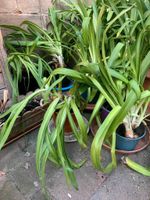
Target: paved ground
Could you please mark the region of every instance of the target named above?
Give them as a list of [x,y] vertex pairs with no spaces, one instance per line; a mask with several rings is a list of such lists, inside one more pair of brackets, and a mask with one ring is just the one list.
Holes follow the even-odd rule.
[[[57,169],[49,163],[47,169],[47,187],[50,194],[52,200],[65,200],[69,199],[76,200],[150,200],[150,178],[145,177],[134,172],[119,162],[117,169],[109,175],[104,175],[100,172],[96,171],[92,166],[89,155],[89,149],[82,151],[76,143],[72,144],[67,144],[67,149],[72,157],[77,161],[86,156],[88,159],[85,165],[80,169],[76,171],[78,183],[79,183],[79,192],[67,187],[63,173],[61,169]],[[7,174],[0,178],[0,200],[44,200],[45,198],[42,193],[40,189],[38,178],[35,171],[35,145],[36,141],[37,131],[32,132],[34,133],[28,135],[11,145],[7,147],[0,152],[0,170],[5,172]],[[132,156],[134,159],[146,165],[150,165],[150,161],[149,157],[150,147],[147,148],[147,149],[137,154]],[[108,152],[104,151],[104,158],[106,161],[109,159]],[[91,142],[92,138],[90,135],[89,142],[89,147]]]

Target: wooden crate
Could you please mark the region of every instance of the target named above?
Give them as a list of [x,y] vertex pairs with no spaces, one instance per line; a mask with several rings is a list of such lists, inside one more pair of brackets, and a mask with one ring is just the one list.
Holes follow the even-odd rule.
[[1,30],[0,31],[0,100],[3,100],[3,94],[4,90],[8,90],[9,92],[9,99],[11,96],[11,91],[10,86],[7,80],[6,75],[5,69],[6,59],[7,56],[5,50],[3,46],[3,40]]
[[15,124],[7,141],[5,145],[5,146],[13,142],[27,134],[39,127],[42,121],[46,110],[47,110],[48,104],[45,104],[45,105],[41,107],[42,106],[37,107],[34,109],[30,111],[28,111],[22,115],[22,116],[17,119]]
[[[40,126],[42,120],[45,112],[48,106],[48,104],[47,104],[43,106],[44,107],[39,106],[35,108],[36,109],[27,112],[17,119],[15,124],[7,141],[5,145],[7,145],[16,140]],[[1,32],[1,29],[0,31],[0,102],[4,101],[3,100],[3,97],[4,91],[8,90],[8,97],[11,101],[11,91],[9,83],[6,77],[5,67],[7,55],[6,56],[6,52],[3,46],[3,40]]]

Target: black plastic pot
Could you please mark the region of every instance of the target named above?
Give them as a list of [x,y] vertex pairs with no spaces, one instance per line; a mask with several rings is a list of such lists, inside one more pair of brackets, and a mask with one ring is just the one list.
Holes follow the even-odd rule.
[[[86,109],[88,111],[89,111],[93,110],[97,101],[99,97],[99,93],[98,91],[92,101],[87,104]],[[82,95],[83,99],[87,100],[87,97],[88,95],[86,90]]]

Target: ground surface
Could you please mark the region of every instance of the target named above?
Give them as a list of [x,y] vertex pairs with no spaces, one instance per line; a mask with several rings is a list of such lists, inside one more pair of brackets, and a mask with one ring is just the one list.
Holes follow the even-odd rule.
[[[134,172],[119,162],[117,169],[113,171],[110,175],[104,175],[100,172],[96,171],[92,166],[90,159],[89,153],[89,149],[82,151],[76,143],[71,143],[66,146],[68,151],[70,155],[74,160],[79,161],[86,156],[88,158],[86,164],[80,169],[76,171],[78,183],[79,183],[79,191],[75,191],[75,190],[67,187],[63,174],[62,170],[56,168],[50,164],[48,164],[47,169],[47,187],[50,194],[52,200],[65,200],[69,199],[76,200],[150,200],[150,178],[145,177]],[[40,190],[39,181],[35,171],[35,147],[36,141],[37,131],[32,132],[34,133],[28,135],[9,146],[3,149],[0,153],[0,171],[6,172],[5,176],[0,177],[0,200],[44,200],[45,198]],[[150,165],[149,153],[150,151],[150,145],[147,149],[135,155],[130,156],[135,160],[146,165]],[[103,155],[104,161],[107,161],[109,159],[108,152],[104,150]],[[92,140],[92,136],[90,136],[89,143],[89,147]]]

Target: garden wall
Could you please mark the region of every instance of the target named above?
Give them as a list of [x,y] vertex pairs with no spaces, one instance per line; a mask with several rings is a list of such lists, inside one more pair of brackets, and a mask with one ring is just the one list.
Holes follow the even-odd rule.
[[[14,24],[18,25],[24,20],[30,20],[36,23],[42,27],[46,27],[47,21],[47,17],[48,9],[52,4],[52,0],[0,0],[0,24]],[[60,6],[58,7],[63,8],[63,4],[59,5]],[[7,34],[6,30],[5,33],[3,30],[3,34]],[[92,2],[90,1],[92,0],[88,0],[88,3]]]
[[48,9],[51,5],[51,0],[0,0],[0,24],[20,24],[22,21],[27,19],[37,23],[44,28],[46,24],[46,17]]

